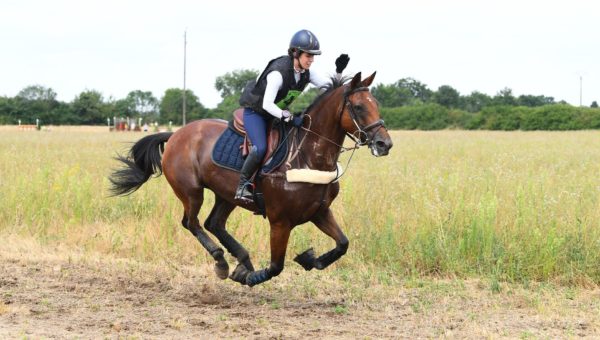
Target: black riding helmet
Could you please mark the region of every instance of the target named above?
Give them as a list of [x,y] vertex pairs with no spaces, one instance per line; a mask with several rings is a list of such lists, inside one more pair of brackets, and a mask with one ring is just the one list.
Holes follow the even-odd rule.
[[[307,53],[315,55],[321,55],[320,45],[317,38],[311,31],[303,29],[295,33],[290,42],[289,49],[290,53],[298,51]],[[298,57],[299,54],[294,53],[293,57]]]

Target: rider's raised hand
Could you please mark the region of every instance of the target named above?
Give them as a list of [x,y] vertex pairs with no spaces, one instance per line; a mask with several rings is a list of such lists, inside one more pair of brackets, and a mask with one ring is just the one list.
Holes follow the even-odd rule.
[[348,64],[348,63],[350,59],[348,55],[349,54],[342,54],[336,59],[335,63],[336,67],[336,72],[339,74],[341,74]]

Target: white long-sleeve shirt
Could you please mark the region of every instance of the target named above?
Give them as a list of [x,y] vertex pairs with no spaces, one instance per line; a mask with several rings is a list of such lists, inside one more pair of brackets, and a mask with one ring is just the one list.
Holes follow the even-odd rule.
[[[280,90],[283,84],[283,77],[279,71],[271,71],[266,78],[267,82],[262,105],[265,111],[277,118],[282,118],[282,111],[275,103],[275,99],[279,90]],[[309,82],[318,88],[328,83],[330,80],[315,72],[310,72],[310,77]],[[300,79],[300,72],[294,71],[294,76],[297,83]]]

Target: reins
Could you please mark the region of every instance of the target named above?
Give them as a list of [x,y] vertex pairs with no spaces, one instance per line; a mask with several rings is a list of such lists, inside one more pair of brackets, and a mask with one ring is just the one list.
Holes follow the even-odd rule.
[[[340,148],[340,153],[347,151],[353,150],[358,148],[360,147],[356,145],[353,147],[349,148],[339,144],[328,138],[313,131],[314,130],[309,130],[312,123],[312,119],[310,116],[306,115],[309,119],[310,120],[309,124],[309,128],[301,127],[299,128],[307,132],[311,133],[328,142]],[[306,136],[306,133],[302,140],[303,141]]]

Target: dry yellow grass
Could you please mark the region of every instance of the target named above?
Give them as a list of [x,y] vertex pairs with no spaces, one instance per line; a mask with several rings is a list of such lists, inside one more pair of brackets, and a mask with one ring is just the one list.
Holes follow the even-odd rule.
[[[365,148],[358,151],[341,181],[342,190],[334,205],[334,212],[351,241],[349,253],[326,273],[343,279],[348,276],[370,284],[393,284],[406,278],[423,276],[462,277],[480,276],[497,280],[531,281],[551,280],[565,284],[592,285],[600,282],[598,243],[600,239],[600,186],[598,181],[600,152],[600,134],[596,131],[559,132],[417,131],[393,131],[394,146],[389,157],[373,158]],[[194,238],[180,226],[182,208],[164,178],[153,179],[133,195],[122,198],[108,198],[108,176],[117,163],[112,159],[116,151],[124,151],[145,133],[108,133],[106,127],[54,127],[47,131],[18,131],[11,127],[0,127],[0,206],[0,233],[35,237],[43,243],[145,261],[169,261],[175,265],[211,263]],[[268,223],[246,211],[236,210],[228,220],[228,228],[247,247],[258,264],[263,265],[269,260]],[[294,230],[288,253],[294,255],[313,245],[318,252],[330,249],[334,243],[310,224]],[[199,219],[205,220],[213,200],[209,193]]]

